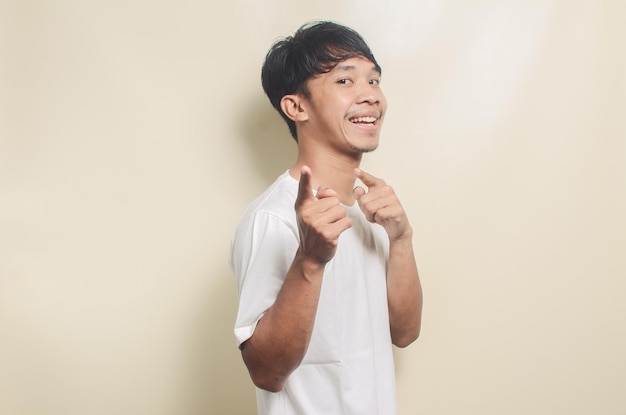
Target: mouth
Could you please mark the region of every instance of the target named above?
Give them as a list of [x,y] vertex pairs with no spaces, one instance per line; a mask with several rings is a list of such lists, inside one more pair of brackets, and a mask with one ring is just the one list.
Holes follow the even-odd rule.
[[353,117],[349,119],[350,122],[357,125],[364,126],[375,126],[378,121],[380,117],[381,116],[356,116],[358,117]]

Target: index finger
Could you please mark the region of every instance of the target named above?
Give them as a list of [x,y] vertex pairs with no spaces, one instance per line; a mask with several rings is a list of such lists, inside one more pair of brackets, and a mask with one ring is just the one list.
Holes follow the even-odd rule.
[[382,185],[385,184],[384,180],[370,174],[362,170],[357,168],[355,171],[357,178],[359,178],[366,186],[370,187],[374,187],[378,185]]
[[300,178],[297,198],[296,202],[305,200],[312,197],[313,193],[311,185],[311,169],[307,166],[303,166],[301,169],[301,173]]

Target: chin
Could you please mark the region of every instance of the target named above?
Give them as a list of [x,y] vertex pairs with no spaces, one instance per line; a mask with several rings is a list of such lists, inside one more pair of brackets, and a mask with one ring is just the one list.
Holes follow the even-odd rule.
[[344,136],[345,144],[351,148],[351,150],[358,154],[368,153],[373,151],[377,149],[379,145],[379,135],[372,133],[370,134],[362,134],[350,137],[349,135]]
[[378,143],[377,143],[370,146],[353,146],[353,149],[356,153],[361,154],[372,152],[377,149],[378,145]]

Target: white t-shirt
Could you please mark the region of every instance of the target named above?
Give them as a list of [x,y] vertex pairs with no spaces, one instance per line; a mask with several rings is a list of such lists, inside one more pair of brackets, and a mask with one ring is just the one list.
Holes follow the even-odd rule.
[[[309,347],[300,366],[289,376],[281,392],[272,393],[257,388],[257,402],[260,415],[326,415],[330,414],[359,415],[391,415],[396,413],[395,380],[386,291],[386,264],[388,256],[388,238],[383,228],[366,220],[356,203],[345,208],[353,221],[352,227],[341,233],[335,257],[326,265],[314,327]],[[240,301],[234,332],[239,345],[252,336],[257,323],[276,298],[299,245],[299,239],[294,207],[299,183],[286,172],[245,210],[232,240],[230,266],[237,278]]]

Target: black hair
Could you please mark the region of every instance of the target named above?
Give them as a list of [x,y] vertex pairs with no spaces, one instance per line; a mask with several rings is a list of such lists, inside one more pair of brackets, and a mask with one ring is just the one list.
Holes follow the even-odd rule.
[[336,23],[327,21],[305,23],[292,35],[279,40],[271,47],[266,56],[261,75],[263,88],[271,103],[287,123],[292,137],[298,141],[295,123],[285,115],[280,106],[281,99],[286,95],[293,94],[301,94],[309,98],[309,92],[306,87],[307,80],[317,75],[331,71],[339,62],[356,57],[363,57],[371,61],[380,73],[381,69],[364,39],[354,30]]

